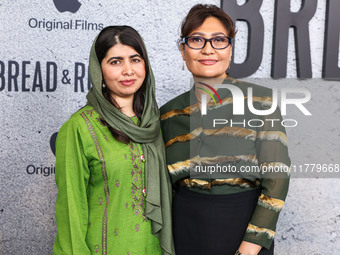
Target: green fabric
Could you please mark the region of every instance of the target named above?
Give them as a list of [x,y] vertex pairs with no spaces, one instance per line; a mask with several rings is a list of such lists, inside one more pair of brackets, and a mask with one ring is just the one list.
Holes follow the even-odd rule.
[[[165,154],[164,145],[160,130],[159,116],[159,112],[155,97],[155,86],[154,77],[151,68],[149,70],[149,77],[146,88],[144,109],[142,115],[139,127],[127,116],[121,112],[107,101],[103,96],[102,91],[102,74],[100,65],[95,52],[95,38],[90,54],[89,64],[92,87],[87,96],[88,103],[108,124],[114,128],[122,131],[130,137],[133,142],[141,144],[143,153],[145,158],[145,183],[146,191],[145,214],[151,223],[152,234],[158,238],[162,251],[162,255],[175,254],[172,239],[171,204],[172,196],[172,189],[169,175],[166,169]],[[85,247],[82,245],[77,245],[77,242],[83,242],[86,231],[86,225],[80,224],[75,231],[75,235],[70,239],[74,239],[70,246]],[[81,181],[82,177],[78,177],[76,184],[82,185]],[[80,169],[86,166],[86,162],[81,161],[82,165]],[[89,254],[85,249],[84,251],[76,254]],[[71,158],[68,158],[68,164],[73,164]],[[86,186],[83,185],[81,192],[86,191]],[[79,236],[81,241],[74,240]],[[57,217],[60,221],[62,216]],[[85,196],[83,192],[80,196]],[[97,237],[101,237],[99,232]],[[78,206],[84,207],[83,204]],[[133,246],[133,243],[128,244]]]
[[152,222],[152,231],[154,235],[158,237],[164,254],[173,254],[174,250],[172,242],[171,211],[171,201],[172,197],[170,180],[166,170],[165,153],[163,140],[160,131],[159,112],[155,97],[155,83],[153,73],[150,66],[149,73],[149,77],[146,88],[144,109],[142,115],[140,126],[136,126],[129,117],[122,113],[105,99],[102,93],[102,74],[100,64],[95,52],[95,40],[91,49],[89,63],[89,68],[92,85],[91,89],[87,96],[88,104],[92,106],[111,127],[122,131],[130,137],[134,141],[141,144],[146,160],[146,187],[147,191],[146,200],[146,215]]
[[[283,120],[279,108],[270,115],[258,116],[249,111],[246,99],[244,105],[244,115],[233,115],[232,95],[226,88],[217,90],[223,102],[223,106],[208,105],[207,115],[201,116],[200,111],[195,108],[197,101],[192,90],[177,97],[161,107],[161,125],[165,144],[168,144],[166,150],[167,162],[173,184],[184,179],[196,179],[211,182],[211,187],[207,188],[201,184],[188,187],[193,191],[209,194],[227,194],[243,192],[254,188],[250,183],[257,183],[261,185],[263,195],[284,202],[288,191],[289,177],[285,172],[281,175],[275,174],[271,176],[258,173],[241,174],[237,176],[225,175],[207,175],[201,178],[191,176],[194,167],[182,164],[190,159],[193,166],[196,162],[191,160],[196,157],[210,159],[199,163],[210,165],[216,164],[235,166],[237,170],[243,167],[257,167],[263,164],[282,164],[289,167],[291,163],[289,158],[286,140],[285,128],[280,125],[280,121],[275,121],[273,126],[270,119]],[[255,227],[246,229],[244,240],[258,244],[269,249],[273,239],[264,232],[256,232],[256,227],[270,230],[269,233],[275,233],[276,225],[280,211],[259,200],[258,204],[249,223]],[[223,83],[229,83],[241,89],[245,97],[249,96],[247,88],[252,87],[255,99],[253,108],[263,110],[270,106],[266,103],[272,96],[272,90],[261,86],[236,80],[228,77]],[[261,119],[265,124],[261,127],[255,127],[247,126],[248,120]],[[220,126],[212,127],[213,119],[228,119],[228,124]],[[229,178],[240,178],[243,182],[228,182]],[[230,123],[241,123],[245,120],[246,126],[234,124],[232,128]],[[191,137],[191,140],[183,140],[183,137]],[[214,130],[220,132],[206,132]],[[191,111],[184,110],[190,107]],[[259,124],[253,122],[254,126]],[[214,97],[218,103],[218,98]],[[225,180],[225,185],[221,181]],[[225,126],[227,131],[223,130]],[[169,143],[169,141],[178,141]],[[187,135],[191,132],[191,136]]]
[[135,142],[142,144],[142,148],[145,155],[146,163],[146,188],[147,192],[146,199],[146,215],[152,222],[152,231],[154,235],[158,237],[164,254],[173,254],[174,250],[172,242],[171,207],[172,194],[170,180],[166,168],[165,153],[163,140],[160,131],[159,112],[155,97],[155,83],[153,73],[150,66],[149,73],[149,77],[146,88],[144,109],[142,115],[140,126],[136,126],[129,117],[122,113],[115,107],[105,99],[102,93],[102,76],[101,67],[95,52],[95,39],[91,49],[89,63],[89,70],[91,79],[92,87],[87,96],[88,102],[111,127],[122,131],[130,137]]
[[144,213],[145,199],[143,195],[144,181],[144,163],[142,159],[143,152],[140,144],[132,142],[124,144],[115,140],[100,116],[91,106],[86,106],[77,112],[63,125],[58,134],[56,145],[56,169],[55,178],[59,190],[56,205],[57,228],[58,232],[52,253],[56,255],[65,254],[103,254],[116,255],[127,254],[131,255],[150,254],[161,255],[159,240],[152,234],[151,221],[147,220]]

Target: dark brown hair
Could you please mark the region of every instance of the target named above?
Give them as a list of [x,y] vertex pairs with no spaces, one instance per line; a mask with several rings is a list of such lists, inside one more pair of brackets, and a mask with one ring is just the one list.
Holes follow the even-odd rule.
[[[137,51],[139,55],[143,58],[145,65],[146,76],[142,85],[134,95],[133,104],[133,109],[137,116],[140,121],[144,107],[145,97],[146,84],[148,79],[149,73],[149,66],[147,53],[142,39],[136,30],[131,27],[127,26],[110,26],[103,29],[100,33],[95,44],[95,49],[96,53],[99,63],[104,59],[109,49],[119,43],[123,45],[131,46],[133,48]],[[123,132],[108,126],[111,132],[115,139],[126,144],[130,143],[130,138]],[[103,86],[103,96],[113,105],[118,109],[120,109],[120,107],[114,99],[113,99],[107,86]]]
[[221,21],[224,26],[228,32],[228,37],[234,38],[236,32],[235,28],[234,23],[230,17],[220,8],[215,5],[209,4],[197,4],[191,8],[189,12],[182,22],[181,29],[181,38],[188,36],[193,30],[202,25],[206,18],[210,17],[214,17]]

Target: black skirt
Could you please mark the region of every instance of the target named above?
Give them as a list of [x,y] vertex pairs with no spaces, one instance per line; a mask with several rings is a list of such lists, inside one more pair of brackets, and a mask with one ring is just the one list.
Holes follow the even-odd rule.
[[[176,255],[234,255],[236,251],[241,243],[248,225],[255,209],[261,190],[258,188],[254,190],[247,191],[234,194],[222,195],[212,195],[195,192],[183,187],[179,187],[176,192],[173,203],[173,226]],[[274,242],[269,250],[264,248],[260,251],[259,255],[274,255]]]

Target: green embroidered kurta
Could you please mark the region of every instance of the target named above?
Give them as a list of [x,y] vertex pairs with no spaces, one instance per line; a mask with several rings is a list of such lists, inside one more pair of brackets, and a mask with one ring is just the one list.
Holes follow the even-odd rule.
[[[245,232],[243,240],[258,244],[269,249],[274,237],[279,214],[283,206],[288,191],[289,181],[289,173],[283,171],[290,169],[290,165],[285,128],[281,125],[282,117],[278,108],[273,113],[262,116],[255,115],[249,110],[247,102],[248,94],[247,88],[252,88],[254,109],[265,110],[271,108],[272,98],[272,93],[271,89],[249,83],[242,82],[228,77],[223,83],[231,84],[242,90],[244,97],[244,115],[233,115],[233,99],[231,93],[228,89],[221,89],[217,90],[222,102],[222,107],[219,103],[215,104],[212,99],[208,105],[207,115],[202,116],[194,93],[187,92],[177,97],[161,107],[161,123],[163,135],[166,146],[166,152],[168,168],[173,183],[178,182],[194,191],[210,194],[228,194],[241,192],[261,186],[262,191],[252,218]],[[238,176],[225,175],[225,177],[211,175],[206,178],[194,178],[190,177],[197,165],[215,165],[231,166],[238,170],[245,167],[256,169],[282,167],[282,172],[273,174],[257,172],[242,173]],[[227,120],[228,123],[214,127],[213,119]],[[215,101],[220,102],[215,94]]]
[[[152,234],[151,221],[145,217],[144,174],[144,159],[142,150],[140,145],[133,142],[127,145],[119,142],[114,139],[106,124],[91,106],[86,106],[74,114],[61,128],[58,135],[56,145],[56,171],[55,176],[58,189],[58,194],[56,208],[57,226],[58,232],[52,253],[56,255],[63,254],[97,254],[122,255],[161,254],[158,239]],[[135,123],[138,119],[132,119]]]

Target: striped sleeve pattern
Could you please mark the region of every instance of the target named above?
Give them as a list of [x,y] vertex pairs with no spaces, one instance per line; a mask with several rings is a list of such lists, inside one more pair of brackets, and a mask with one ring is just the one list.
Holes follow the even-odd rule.
[[[275,110],[271,115],[259,116],[251,113],[247,107],[247,87],[253,87],[252,101],[255,109],[267,109],[271,106],[272,98],[272,90],[263,87],[233,80],[230,82],[243,91],[245,103],[245,114],[241,116],[233,116],[233,96],[225,90],[217,90],[222,99],[222,105],[215,105],[211,100],[208,106],[208,115],[201,117],[199,109],[189,92],[183,94],[164,105],[161,109],[161,121],[163,136],[166,147],[166,152],[168,168],[173,183],[179,182],[186,187],[206,191],[211,194],[228,194],[242,191],[246,189],[253,189],[260,185],[262,189],[256,208],[247,228],[243,240],[260,245],[266,248],[270,248],[274,237],[279,214],[282,209],[287,194],[289,182],[289,171],[284,171],[272,173],[264,171],[272,168],[289,170],[290,162],[287,146],[287,137],[284,128],[281,124],[282,117],[279,109]],[[206,165],[231,165],[237,167],[260,167],[263,172],[222,178],[190,178],[190,172],[197,164]],[[231,122],[240,123],[253,119],[261,119],[265,125],[260,127],[250,126],[230,125]],[[213,117],[229,120],[228,125],[222,125],[217,128],[211,125]]]
[[[275,236],[276,224],[281,211],[288,191],[289,181],[290,162],[287,145],[287,139],[284,127],[279,123],[283,120],[278,108],[272,115],[261,118],[267,123],[257,132],[256,145],[256,151],[259,165],[262,169],[262,176],[261,180],[262,192],[258,199],[258,202],[251,220],[246,230],[244,241],[255,243],[269,249]],[[276,119],[281,121],[269,122],[264,120],[267,119]]]

